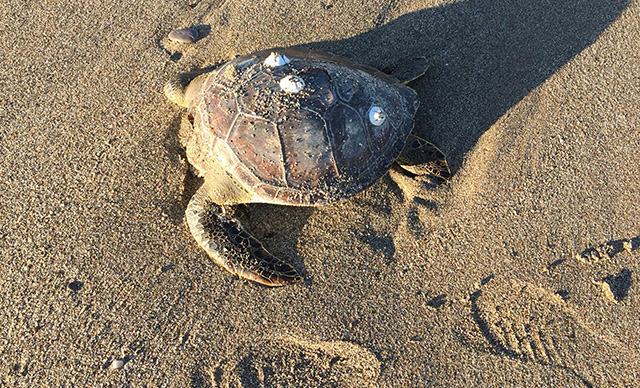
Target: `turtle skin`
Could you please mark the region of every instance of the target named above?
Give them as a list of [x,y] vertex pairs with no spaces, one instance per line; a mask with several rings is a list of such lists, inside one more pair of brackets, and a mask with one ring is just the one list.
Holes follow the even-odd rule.
[[[402,149],[413,125],[413,117],[418,107],[417,93],[396,79],[377,70],[336,56],[298,48],[279,48],[259,52],[232,60],[210,73],[188,108],[188,116],[193,126],[199,147],[217,158],[221,166],[256,197],[251,201],[289,205],[321,205],[353,196],[369,186],[387,171]],[[283,92],[278,82],[287,75],[295,75],[304,81],[305,87],[298,93]],[[382,107],[386,117],[382,125],[374,126],[367,116],[372,106]],[[273,52],[289,57],[290,63],[271,68],[263,62]],[[194,166],[200,170],[208,168],[195,160]]]

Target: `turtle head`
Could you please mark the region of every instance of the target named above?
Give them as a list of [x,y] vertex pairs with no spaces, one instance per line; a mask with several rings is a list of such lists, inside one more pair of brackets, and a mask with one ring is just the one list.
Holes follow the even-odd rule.
[[215,67],[208,67],[206,68],[200,69],[176,75],[165,84],[164,89],[165,96],[171,101],[182,107],[188,107],[192,100],[196,96],[207,77],[208,73],[212,71]]

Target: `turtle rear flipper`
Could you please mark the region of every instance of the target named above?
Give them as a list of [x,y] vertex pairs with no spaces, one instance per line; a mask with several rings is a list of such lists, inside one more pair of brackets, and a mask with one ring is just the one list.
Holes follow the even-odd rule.
[[451,175],[444,153],[434,145],[426,140],[416,135],[410,134],[407,139],[406,144],[400,155],[396,160],[399,166],[412,174],[421,176],[430,175],[436,178],[439,183],[443,183],[449,180]]
[[198,243],[207,253],[211,258],[230,272],[268,286],[280,286],[301,281],[302,278],[293,267],[268,252],[256,238],[247,233],[236,219],[225,215],[223,207],[210,200],[206,191],[201,187],[190,201],[186,210],[186,219],[191,232]]
[[397,63],[390,73],[393,76],[405,85],[423,76],[431,65],[431,61],[425,57],[421,56],[419,57],[409,58]]

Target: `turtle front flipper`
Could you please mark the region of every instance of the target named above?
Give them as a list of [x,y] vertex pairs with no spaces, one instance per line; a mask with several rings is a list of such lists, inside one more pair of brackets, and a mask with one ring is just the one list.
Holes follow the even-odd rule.
[[405,146],[400,155],[396,160],[400,167],[409,172],[415,175],[432,175],[441,183],[448,181],[451,175],[444,153],[434,145],[423,138],[410,134],[407,139]]
[[269,253],[256,238],[247,233],[235,218],[227,216],[223,207],[210,200],[204,188],[200,188],[190,201],[186,210],[186,219],[191,232],[198,243],[214,261],[232,273],[268,286],[280,286],[300,281],[302,278],[293,267]]

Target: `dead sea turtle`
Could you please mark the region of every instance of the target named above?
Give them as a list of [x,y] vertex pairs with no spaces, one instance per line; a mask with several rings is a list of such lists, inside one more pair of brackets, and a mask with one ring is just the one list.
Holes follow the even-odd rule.
[[[449,172],[444,156],[434,145],[410,133],[418,103],[416,93],[397,79],[372,68],[329,54],[297,48],[285,48],[262,51],[235,59],[216,68],[208,68],[180,74],[165,85],[165,94],[172,101],[189,109],[182,122],[181,137],[189,162],[204,181],[187,206],[186,219],[191,232],[201,247],[219,264],[232,273],[272,287],[302,280],[293,267],[268,252],[259,241],[248,233],[233,216],[233,205],[258,202],[285,205],[316,206],[351,197],[369,186],[390,168],[394,160],[414,174],[428,173],[446,179]],[[424,62],[417,68],[397,71],[406,82],[424,74]]]

